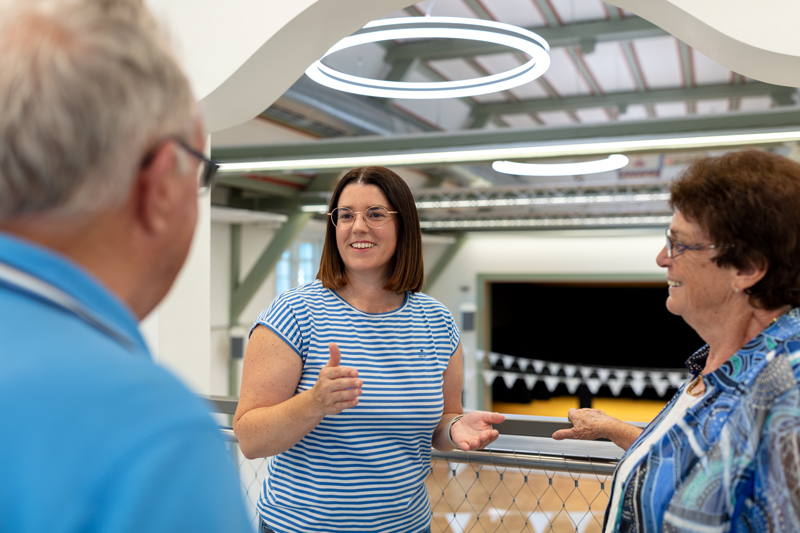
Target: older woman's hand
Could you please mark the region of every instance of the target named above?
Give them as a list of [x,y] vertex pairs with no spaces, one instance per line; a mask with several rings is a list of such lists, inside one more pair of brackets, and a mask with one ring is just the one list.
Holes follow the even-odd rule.
[[556,440],[570,439],[591,440],[606,438],[613,442],[622,449],[627,450],[642,431],[641,429],[609,415],[600,410],[587,408],[577,409],[568,410],[568,420],[573,424],[573,428],[560,430],[553,433],[552,438]]
[[481,411],[471,411],[465,415],[450,428],[450,436],[454,443],[463,451],[480,450],[494,441],[498,438],[499,432],[493,428],[492,424],[498,424],[504,421],[505,417],[501,414]]

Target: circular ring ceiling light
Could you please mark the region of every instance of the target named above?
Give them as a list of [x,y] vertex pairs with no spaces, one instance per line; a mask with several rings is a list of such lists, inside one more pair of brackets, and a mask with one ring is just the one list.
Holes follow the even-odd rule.
[[[306,70],[306,74],[316,82],[331,88],[351,93],[377,97],[403,99],[432,99],[466,97],[507,90],[529,82],[543,75],[550,66],[549,46],[545,40],[531,31],[507,24],[491,21],[450,17],[431,17],[427,16],[377,20],[372,22],[354,34],[342,40],[327,51],[325,55]],[[338,51],[358,45],[389,40],[414,39],[437,38],[461,39],[487,42],[510,47],[529,55],[531,59],[519,67],[501,73],[479,78],[453,81],[425,83],[377,80],[345,74],[324,65],[321,60]]]
[[506,161],[496,161],[491,165],[495,171],[507,174],[530,176],[569,176],[591,174],[616,170],[625,167],[629,162],[628,157],[620,154],[615,154],[608,157],[607,159],[574,163],[552,164],[531,164]]

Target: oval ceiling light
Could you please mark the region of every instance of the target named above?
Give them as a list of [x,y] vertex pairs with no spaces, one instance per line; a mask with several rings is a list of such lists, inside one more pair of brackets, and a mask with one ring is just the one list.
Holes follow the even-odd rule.
[[[543,75],[550,66],[549,46],[545,40],[531,31],[507,24],[487,20],[428,16],[386,19],[371,22],[354,34],[342,40],[327,51],[325,55],[306,70],[306,74],[316,82],[331,88],[351,93],[377,97],[403,99],[432,99],[466,97],[507,90],[529,82]],[[530,56],[530,60],[521,66],[502,73],[474,79],[430,83],[400,82],[370,79],[342,73],[323,64],[322,59],[338,51],[354,46],[381,41],[420,38],[461,39],[488,42],[513,48]]]
[[495,171],[507,174],[530,176],[569,176],[590,174],[611,171],[625,167],[629,161],[628,157],[620,154],[614,154],[605,159],[575,163],[553,164],[532,164],[507,161],[496,161],[491,165]]

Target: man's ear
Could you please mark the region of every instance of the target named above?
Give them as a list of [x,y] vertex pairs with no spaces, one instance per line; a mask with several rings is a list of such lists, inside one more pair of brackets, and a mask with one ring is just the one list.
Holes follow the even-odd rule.
[[147,163],[140,168],[136,178],[135,191],[136,211],[137,219],[147,233],[160,233],[170,224],[170,212],[173,211],[176,193],[174,176],[175,170],[175,146],[173,142],[164,142],[154,150]]
[[736,273],[737,282],[736,286],[743,290],[751,287],[758,283],[766,274],[768,269],[766,261],[758,261],[756,262],[750,262],[746,267],[739,269]]

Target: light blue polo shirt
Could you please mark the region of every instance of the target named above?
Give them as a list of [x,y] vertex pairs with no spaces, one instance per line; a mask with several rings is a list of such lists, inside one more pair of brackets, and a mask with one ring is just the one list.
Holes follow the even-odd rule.
[[[50,251],[0,232],[0,503],[0,531],[19,533],[64,533],[253,532],[245,513],[240,486],[219,432],[203,403],[166,371],[153,363],[129,308],[75,263]],[[15,277],[61,290],[79,307],[77,313],[14,281]]]

